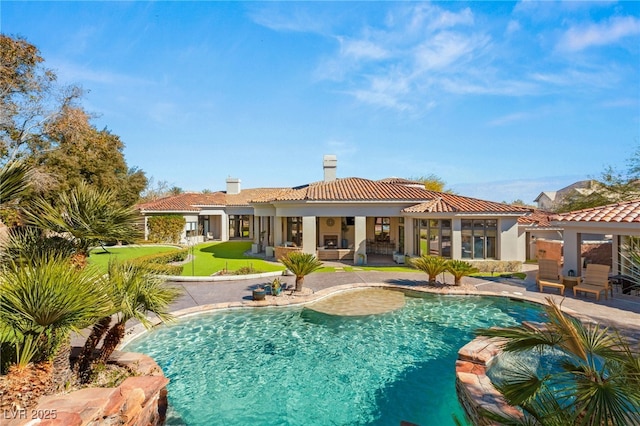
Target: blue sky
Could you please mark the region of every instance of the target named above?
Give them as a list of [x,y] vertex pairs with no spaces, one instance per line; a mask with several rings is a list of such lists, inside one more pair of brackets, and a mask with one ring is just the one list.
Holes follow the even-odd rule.
[[224,189],[227,176],[241,178],[242,187],[291,186],[322,180],[322,155],[338,155],[338,177],[414,177],[434,173],[460,194],[496,201],[524,200],[530,203],[543,190],[556,190],[575,181],[598,176],[609,165],[622,170],[640,142],[640,2],[283,2],[108,2],[0,1],[0,30],[5,34],[22,36],[39,48],[49,68],[56,70],[60,82],[79,84],[89,91],[82,105],[99,116],[94,121],[98,128],[106,127],[124,140],[127,164],[143,169],[149,176],[189,190]]

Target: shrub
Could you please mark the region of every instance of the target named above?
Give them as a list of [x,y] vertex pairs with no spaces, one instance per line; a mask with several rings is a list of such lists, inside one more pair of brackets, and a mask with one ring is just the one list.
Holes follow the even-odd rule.
[[151,241],[165,243],[178,243],[182,232],[186,223],[186,221],[184,217],[180,215],[162,215],[158,216],[150,216],[147,220],[147,225],[149,232],[148,237]]
[[184,261],[188,255],[188,249],[185,248],[174,251],[162,253],[158,253],[140,257],[132,260],[132,263],[136,265],[144,265],[150,272],[158,274],[169,275],[182,275],[183,265],[170,265],[168,263]]

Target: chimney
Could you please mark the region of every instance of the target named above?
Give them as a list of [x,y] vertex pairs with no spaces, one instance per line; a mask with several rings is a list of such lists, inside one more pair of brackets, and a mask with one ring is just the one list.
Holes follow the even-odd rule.
[[226,193],[229,194],[239,194],[241,190],[240,183],[241,185],[241,180],[238,178],[227,177],[226,182],[226,189],[227,187]]
[[323,159],[324,181],[327,182],[331,182],[336,180],[337,159],[337,155],[324,155]]

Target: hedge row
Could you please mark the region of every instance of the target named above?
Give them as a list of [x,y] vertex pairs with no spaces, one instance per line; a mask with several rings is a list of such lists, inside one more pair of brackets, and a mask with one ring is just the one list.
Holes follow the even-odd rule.
[[170,265],[169,263],[185,261],[188,255],[188,248],[184,248],[175,251],[152,254],[140,257],[133,260],[133,263],[140,265],[145,265],[152,273],[167,275],[182,275],[183,265]]
[[473,266],[479,270],[479,272],[487,272],[491,273],[496,272],[520,272],[522,269],[522,261],[502,261],[496,260],[494,261],[469,261]]

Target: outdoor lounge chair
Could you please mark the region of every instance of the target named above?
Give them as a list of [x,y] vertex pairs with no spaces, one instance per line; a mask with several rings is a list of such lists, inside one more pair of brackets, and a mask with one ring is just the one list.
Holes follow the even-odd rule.
[[607,298],[607,291],[611,290],[609,283],[609,274],[610,266],[606,265],[592,264],[588,264],[581,282],[572,288],[576,297],[578,290],[587,293],[592,293],[596,295],[596,301],[598,301],[601,293],[603,292],[606,300]]
[[556,288],[560,290],[560,294],[564,296],[565,287],[562,281],[559,270],[559,265],[557,261],[552,259],[539,259],[538,264],[538,272],[536,279],[540,292],[543,292],[544,288],[547,287]]

